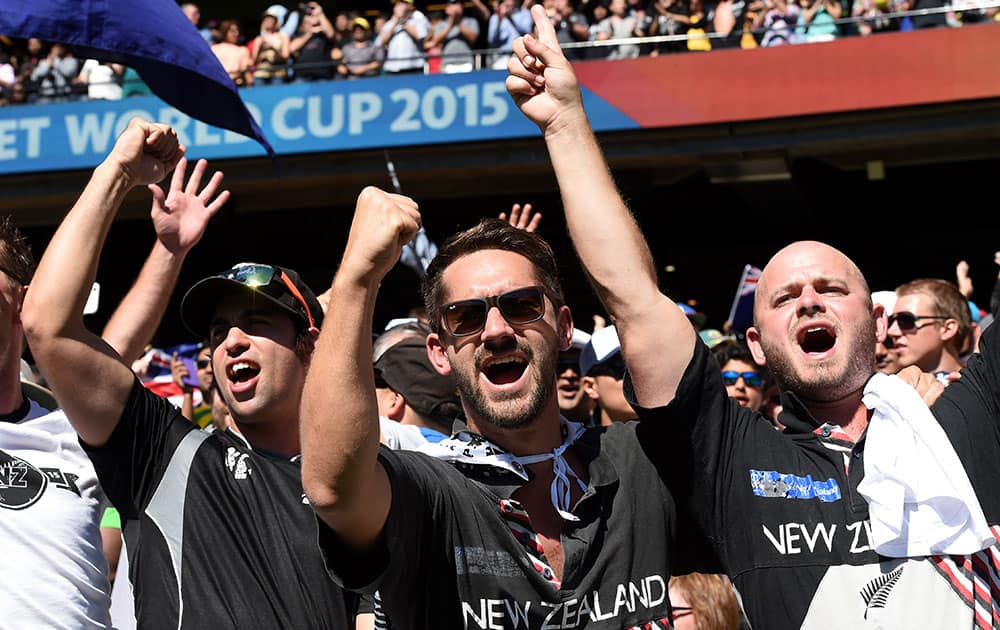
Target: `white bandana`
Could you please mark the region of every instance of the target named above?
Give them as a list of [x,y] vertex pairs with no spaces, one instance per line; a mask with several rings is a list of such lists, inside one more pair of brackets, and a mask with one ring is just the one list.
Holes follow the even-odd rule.
[[554,476],[551,486],[551,498],[553,506],[564,520],[575,521],[580,520],[570,512],[571,492],[570,477],[576,480],[582,490],[586,492],[587,486],[575,473],[565,460],[564,453],[587,429],[582,424],[568,421],[560,416],[560,421],[564,437],[562,444],[550,452],[517,457],[480,436],[467,431],[460,431],[451,437],[436,443],[429,443],[421,447],[419,451],[443,461],[455,463],[492,466],[511,472],[526,481],[530,480],[524,466],[552,459]]

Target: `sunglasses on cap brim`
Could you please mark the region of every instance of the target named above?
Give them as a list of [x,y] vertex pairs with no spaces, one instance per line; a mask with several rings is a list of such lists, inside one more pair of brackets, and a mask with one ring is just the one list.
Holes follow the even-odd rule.
[[219,277],[230,279],[252,288],[267,286],[276,280],[281,283],[304,309],[307,317],[309,328],[313,330],[317,328],[310,308],[302,294],[285,272],[274,266],[251,263],[241,263],[231,269],[219,274]]

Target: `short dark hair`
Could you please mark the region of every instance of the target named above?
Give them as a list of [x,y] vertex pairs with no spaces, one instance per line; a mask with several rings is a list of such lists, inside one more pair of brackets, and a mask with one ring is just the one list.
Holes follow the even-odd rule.
[[428,267],[423,283],[422,290],[430,325],[435,332],[440,332],[441,313],[443,290],[441,278],[445,269],[464,255],[490,249],[514,252],[523,256],[534,265],[546,295],[557,308],[565,304],[556,258],[550,245],[540,235],[512,226],[506,221],[495,218],[485,218],[473,227],[453,235],[442,246]]
[[18,229],[11,215],[3,215],[0,219],[0,270],[24,286],[29,285],[35,269],[35,262],[28,239]]

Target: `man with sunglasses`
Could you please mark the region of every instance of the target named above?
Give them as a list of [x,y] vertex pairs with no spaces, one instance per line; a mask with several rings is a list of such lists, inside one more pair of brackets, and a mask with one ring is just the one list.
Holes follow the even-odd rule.
[[590,429],[561,417],[556,392],[558,353],[571,346],[574,324],[563,297],[555,256],[542,238],[498,219],[487,219],[447,240],[428,268],[423,291],[433,333],[426,339],[427,353],[438,372],[455,375],[468,428],[419,452],[380,450],[378,417],[370,359],[372,318],[379,284],[420,226],[420,215],[413,200],[367,187],[359,197],[346,250],[330,290],[330,306],[303,395],[303,485],[321,520],[320,541],[333,576],[345,587],[365,591],[377,589],[389,618],[400,627],[669,628],[669,542],[674,525],[673,502],[656,470],[666,453],[655,435],[643,435],[632,422]]
[[[241,434],[225,431],[206,433],[185,419],[176,407],[144,388],[136,376],[83,323],[82,310],[110,224],[127,193],[135,186],[160,181],[185,153],[171,128],[136,119],[126,128],[50,241],[37,271],[38,293],[30,293],[22,311],[31,349],[95,466],[105,491],[122,516],[139,628],[352,628],[356,597],[332,588],[316,588],[326,575],[315,546],[315,518],[303,498],[299,468],[298,413],[302,384],[322,315],[315,296],[293,270],[268,265],[243,264],[196,283],[182,301],[182,318],[191,331],[210,340],[216,383]],[[193,225],[168,213],[156,220],[174,223],[167,242],[188,243]],[[175,177],[171,194],[182,188]]]
[[995,543],[1000,521],[1000,430],[1000,336],[988,329],[975,356],[930,409],[904,381],[874,371],[874,345],[888,330],[885,308],[874,304],[863,274],[845,254],[819,241],[794,242],[778,251],[764,268],[757,285],[753,323],[746,335],[756,363],[766,365],[782,391],[784,433],[775,432],[756,412],[729,401],[717,363],[673,301],[660,292],[655,264],[641,229],[621,198],[584,111],[579,84],[542,12],[535,7],[537,35],[516,40],[506,86],[521,110],[542,131],[560,188],[572,242],[620,336],[628,370],[625,388],[640,418],[639,427],[657,433],[671,460],[664,473],[682,519],[715,552],[701,560],[719,560],[741,593],[750,624],[764,628],[954,628],[993,627],[1000,609],[1000,554]]
[[903,284],[896,289],[896,301],[888,321],[887,337],[891,341],[894,357],[899,368],[915,365],[925,372],[933,373],[945,383],[964,366],[962,358],[972,340],[972,321],[967,299],[953,283],[939,279],[918,279]]

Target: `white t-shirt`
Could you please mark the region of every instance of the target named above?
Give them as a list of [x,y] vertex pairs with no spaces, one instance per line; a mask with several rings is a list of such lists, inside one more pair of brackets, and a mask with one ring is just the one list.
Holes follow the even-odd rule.
[[102,63],[95,59],[88,59],[84,64],[80,74],[87,74],[88,82],[88,98],[94,99],[118,100],[122,98],[123,92],[122,87],[119,82],[119,78],[110,66]]
[[398,422],[382,416],[379,417],[381,436],[381,440],[386,446],[392,450],[419,450],[422,446],[427,444],[427,440],[423,435],[418,427],[410,425],[404,425]]
[[31,400],[31,411],[19,422],[0,421],[0,539],[4,544],[0,556],[0,626],[12,628],[107,628],[110,624],[110,589],[100,533],[100,520],[107,502],[91,462],[79,444],[77,435],[61,410],[50,412]]

